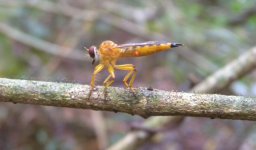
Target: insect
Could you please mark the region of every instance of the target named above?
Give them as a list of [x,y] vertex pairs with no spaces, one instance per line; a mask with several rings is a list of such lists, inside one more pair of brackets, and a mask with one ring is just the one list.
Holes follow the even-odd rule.
[[184,44],[166,42],[150,41],[142,43],[137,43],[123,44],[119,45],[115,43],[112,41],[103,41],[97,50],[96,46],[92,46],[89,48],[85,48],[88,52],[90,56],[92,59],[92,64],[96,63],[94,62],[96,61],[100,63],[95,67],[92,77],[91,82],[91,88],[94,89],[95,87],[95,81],[96,75],[100,72],[105,68],[109,71],[109,76],[104,80],[103,84],[106,88],[112,85],[114,81],[115,77],[115,70],[119,70],[128,71],[128,72],[124,78],[123,81],[126,88],[133,88],[133,84],[136,77],[136,73],[137,73],[135,66],[132,64],[127,64],[117,65],[116,63],[118,59],[128,57],[139,57],[153,54],[159,52],[168,50],[172,48],[178,47],[183,45]]

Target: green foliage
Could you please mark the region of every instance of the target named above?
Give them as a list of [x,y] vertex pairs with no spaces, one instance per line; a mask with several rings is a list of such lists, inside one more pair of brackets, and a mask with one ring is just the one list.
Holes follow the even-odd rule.
[[17,58],[12,50],[11,44],[7,37],[5,36],[0,34],[0,39],[1,43],[0,48],[0,76],[3,77],[19,77],[23,75],[21,74],[24,74],[25,65],[18,59]]

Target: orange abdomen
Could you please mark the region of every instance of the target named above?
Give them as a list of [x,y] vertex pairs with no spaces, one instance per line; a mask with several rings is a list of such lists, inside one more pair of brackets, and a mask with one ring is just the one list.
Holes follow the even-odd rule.
[[119,55],[122,57],[139,57],[153,54],[159,52],[168,50],[172,48],[172,43],[155,43],[157,44],[152,44],[138,45],[130,46],[122,48],[122,53]]

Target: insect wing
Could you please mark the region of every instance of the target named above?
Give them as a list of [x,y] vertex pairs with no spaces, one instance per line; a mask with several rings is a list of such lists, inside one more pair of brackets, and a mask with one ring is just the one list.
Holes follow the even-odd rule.
[[147,41],[149,42],[137,43],[133,43],[123,44],[116,46],[119,48],[125,48],[134,47],[141,46],[141,47],[145,46],[149,46],[159,44],[161,44],[161,42],[155,41]]

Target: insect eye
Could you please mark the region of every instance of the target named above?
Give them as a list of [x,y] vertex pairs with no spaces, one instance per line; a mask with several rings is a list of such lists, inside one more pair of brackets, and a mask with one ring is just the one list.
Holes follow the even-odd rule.
[[90,56],[90,57],[94,59],[95,57],[95,53],[96,47],[95,46],[91,46],[88,50],[88,52]]

